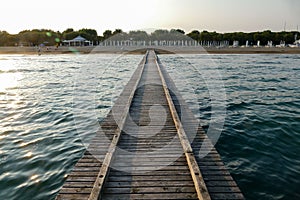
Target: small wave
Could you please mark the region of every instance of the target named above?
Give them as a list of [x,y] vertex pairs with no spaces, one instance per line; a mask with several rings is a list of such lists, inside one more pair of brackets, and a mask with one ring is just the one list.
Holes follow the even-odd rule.
[[3,73],[16,73],[25,72],[29,72],[33,70],[21,69],[11,69],[6,71],[0,70],[0,74]]
[[34,72],[39,73],[48,72],[51,70],[47,69],[12,69],[10,70],[4,71],[0,70],[0,73],[21,73],[19,72],[26,73],[30,73]]
[[280,61],[259,61],[261,62],[257,62],[254,64],[258,64],[261,65],[259,64],[264,65],[269,65],[278,64],[282,64],[282,62]]
[[67,63],[71,61],[63,60],[50,60],[45,62],[52,63]]
[[100,104],[102,105],[98,105],[97,104],[96,109],[107,109],[111,108],[111,106],[105,105]]
[[238,110],[243,108],[247,108],[248,109],[251,105],[250,101],[249,103],[243,101],[239,101],[241,102],[229,103],[227,105],[227,110],[234,111],[234,110]]
[[278,83],[283,81],[281,80],[285,80],[288,79],[284,77],[282,78],[267,78],[263,77],[258,81],[265,82],[275,82]]
[[68,122],[72,121],[71,120],[72,114],[70,113],[62,113],[59,119],[54,120],[54,121],[53,125],[57,125],[62,124]]
[[55,86],[63,84],[60,82],[50,82],[46,85],[50,86],[51,89],[53,85],[54,86]]

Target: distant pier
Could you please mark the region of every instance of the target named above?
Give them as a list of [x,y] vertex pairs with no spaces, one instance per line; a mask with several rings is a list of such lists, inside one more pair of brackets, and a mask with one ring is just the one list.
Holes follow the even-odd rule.
[[[170,77],[157,57],[155,52],[150,49],[146,54],[106,118],[100,124],[100,128],[95,137],[81,159],[77,163],[72,172],[68,175],[64,184],[58,194],[55,200],[65,200],[78,199],[82,200],[113,199],[200,199],[204,200],[215,199],[245,199],[236,183],[224,165],[218,153],[209,140],[201,127],[179,93]],[[203,151],[207,149],[207,155],[203,157],[199,156],[199,151]]]

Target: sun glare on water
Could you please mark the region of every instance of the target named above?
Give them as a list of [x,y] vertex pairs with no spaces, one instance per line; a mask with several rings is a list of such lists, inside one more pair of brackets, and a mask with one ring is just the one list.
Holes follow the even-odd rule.
[[21,77],[21,76],[18,72],[17,74],[13,73],[7,73],[3,74],[0,74],[0,92],[4,92],[7,90],[5,89],[13,88],[18,86],[18,81]]
[[22,77],[20,72],[17,71],[12,61],[7,59],[1,59],[0,57],[0,93],[5,93],[7,89],[18,87],[19,81]]

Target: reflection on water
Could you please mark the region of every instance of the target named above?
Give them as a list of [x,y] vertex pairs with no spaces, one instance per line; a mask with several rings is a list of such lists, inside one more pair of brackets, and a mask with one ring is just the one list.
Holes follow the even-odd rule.
[[20,73],[3,73],[3,71],[0,75],[0,92],[2,93],[6,92],[6,89],[13,88],[13,87],[17,87],[18,85],[18,79],[19,81],[22,77]]
[[20,73],[16,73],[16,68],[14,64],[13,60],[9,59],[1,59],[1,56],[0,59],[0,93],[4,93],[7,88],[9,88],[16,87],[19,79],[21,78],[21,74]]

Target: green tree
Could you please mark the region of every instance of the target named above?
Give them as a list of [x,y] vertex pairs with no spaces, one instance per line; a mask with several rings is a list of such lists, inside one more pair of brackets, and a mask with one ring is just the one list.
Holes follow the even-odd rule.
[[212,36],[208,31],[204,30],[200,33],[200,40],[203,41],[213,41],[213,37]]
[[94,29],[90,29],[85,28],[81,29],[77,32],[82,33],[84,33],[90,35],[92,37],[98,36],[97,35],[97,31]]
[[0,46],[13,46],[17,44],[18,43],[18,39],[16,35],[12,35],[5,31],[0,31]]
[[181,29],[176,29],[176,31],[182,34],[185,34],[185,31]]
[[112,34],[114,35],[123,33],[122,29],[115,29],[115,30]]
[[93,29],[89,29],[83,28],[85,29],[81,29],[78,31],[79,35],[85,38],[90,41],[92,41],[95,45],[96,43],[96,42],[98,39],[97,31]]
[[104,39],[107,39],[112,36],[112,31],[111,30],[107,30],[103,32],[103,35]]
[[200,32],[198,30],[194,30],[187,34],[187,36],[188,36],[194,40],[197,41],[201,40],[200,39]]
[[63,34],[66,33],[74,32],[74,29],[73,28],[70,28],[66,29],[64,32],[63,30]]
[[147,33],[144,31],[139,30],[135,31],[130,31],[128,35],[128,39],[130,39],[138,41],[145,41],[143,40],[147,41],[149,37]]
[[160,29],[158,29],[151,33],[151,37],[150,35],[151,40],[168,40],[170,39],[170,35],[168,30]]
[[40,44],[51,46],[61,42],[61,35],[59,32],[55,32],[51,30],[45,29],[34,29],[32,30],[28,30],[22,31],[17,35],[18,41],[22,43],[24,45],[34,46],[37,45],[42,45]]
[[[13,46],[17,44],[29,45],[31,46],[43,44],[46,45],[55,45],[65,39],[70,40],[80,35],[93,42],[102,41],[112,36],[114,36],[113,40],[146,40],[164,40],[168,41],[173,40],[188,40],[189,38],[185,37],[183,29],[171,29],[170,31],[161,29],[156,30],[150,35],[143,31],[131,31],[128,33],[124,32],[120,29],[115,29],[115,31],[106,30],[103,34],[103,36],[98,36],[96,30],[84,28],[74,32],[74,28],[69,28],[62,32],[62,33],[47,29],[42,29],[24,30],[15,35],[12,35],[5,31],[0,31],[0,46]],[[295,35],[298,35],[299,40],[300,33],[298,31],[284,32],[286,31],[278,32],[273,32],[269,30],[266,30],[262,32],[254,32],[246,33],[242,32],[222,33],[203,31],[201,33],[197,30],[194,30],[186,35],[197,41],[229,41],[231,45],[235,39],[241,44],[245,44],[247,40],[251,44],[255,44],[259,39],[262,45],[266,45],[268,41],[273,41],[273,44],[280,44],[281,41],[285,41],[288,44],[292,44],[295,40]]]
[[63,38],[66,40],[71,40],[80,35],[80,33],[76,31],[72,32],[65,33],[63,34]]

